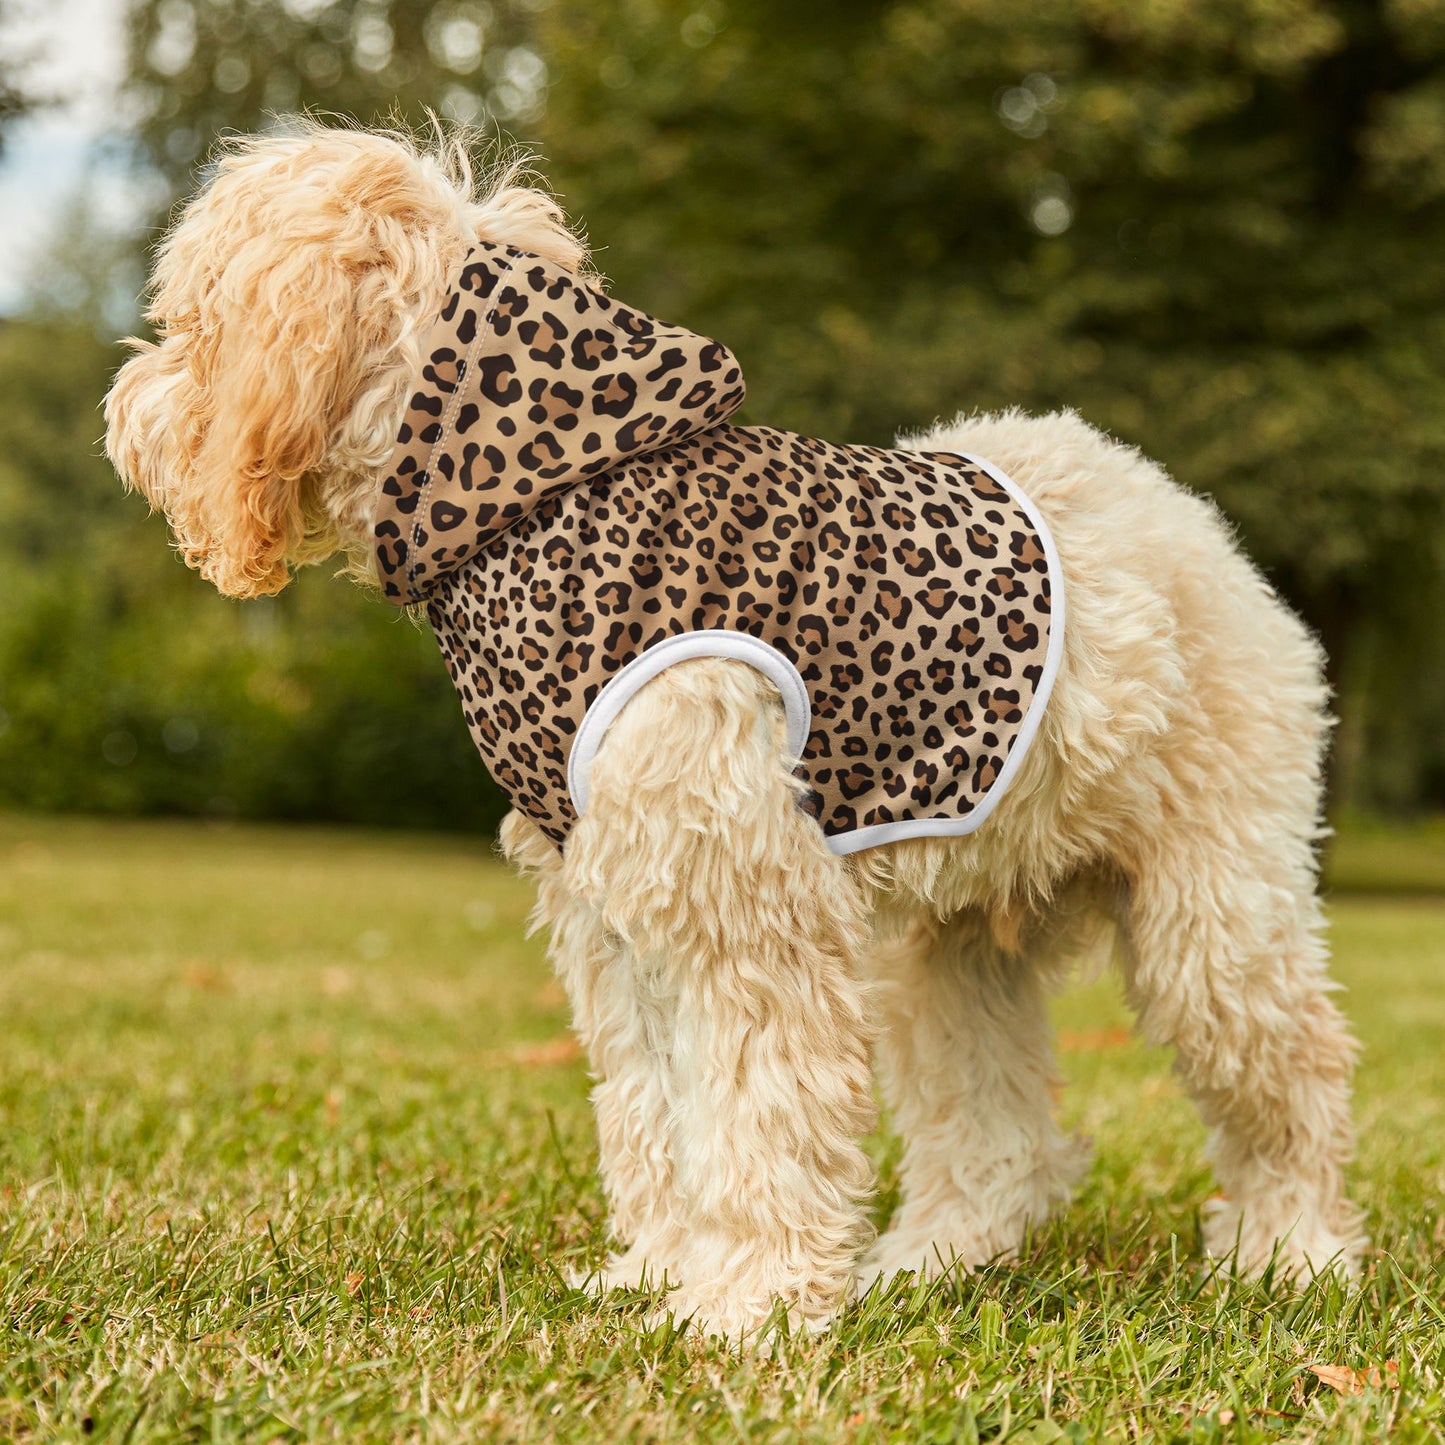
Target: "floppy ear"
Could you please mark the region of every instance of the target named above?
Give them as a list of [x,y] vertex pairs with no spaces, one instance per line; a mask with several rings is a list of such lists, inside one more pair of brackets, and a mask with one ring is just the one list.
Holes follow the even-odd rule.
[[107,455],[128,489],[140,491],[154,508],[167,510],[166,485],[179,471],[178,439],[194,390],[187,374],[183,356],[176,346],[164,347],[154,342],[130,338],[125,342],[135,353],[119,370],[104,401]]
[[374,481],[394,445],[408,377],[415,368],[419,320],[433,316],[472,231],[490,226],[534,241],[562,264],[579,265],[584,254],[551,199],[513,184],[516,167],[478,197],[460,141],[424,155],[408,139],[299,122],[296,133],[237,138],[224,145],[215,177],[188,205],[159,250],[148,316],[158,327],[158,344],[139,342],[107,398],[107,448],[123,477],[165,511],[183,558],[224,593],[241,598],[275,592],[287,585],[291,568],[347,549],[368,556]]
[[291,579],[288,565],[331,550],[319,545],[317,509],[307,477],[323,460],[344,374],[356,355],[353,289],[320,246],[302,245],[285,248],[249,248],[217,275],[213,262],[175,247],[162,260],[167,283],[194,298],[166,317],[169,298],[162,292],[154,309],[163,319],[160,343],[132,341],[137,353],[121,368],[106,400],[107,451],[124,481],[165,512],[183,559],[226,595],[243,598],[279,592]]
[[277,592],[291,579],[287,563],[304,561],[305,540],[318,518],[308,517],[307,476],[321,464],[336,415],[343,377],[356,361],[353,290],[337,264],[312,245],[287,247],[258,266],[232,265],[202,305],[187,353],[191,376],[208,412],[191,456],[191,484],[199,501],[200,535],[177,536],[188,561],[225,594],[245,597]]

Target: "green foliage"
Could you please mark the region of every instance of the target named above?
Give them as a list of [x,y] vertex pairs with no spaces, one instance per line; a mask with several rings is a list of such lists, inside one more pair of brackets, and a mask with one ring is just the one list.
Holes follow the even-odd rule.
[[[1344,793],[1401,803],[1439,779],[1438,716],[1416,700],[1421,675],[1440,699],[1445,655],[1429,588],[1445,568],[1445,191],[1437,172],[1445,146],[1445,35],[1435,6],[1316,0],[1069,4],[898,0],[885,6],[777,7],[750,0],[678,8],[631,0],[604,8],[561,0],[541,18],[553,84],[542,130],[554,181],[587,222],[620,293],[724,336],[745,362],[753,417],[876,443],[962,409],[1070,406],[1161,460],[1185,483],[1216,498],[1258,560],[1324,637],[1355,718]],[[1377,707],[1355,684],[1383,642]],[[1392,692],[1382,672],[1416,685]]]
[[47,809],[295,818],[491,829],[504,810],[466,735],[454,694],[429,633],[343,582],[312,571],[278,599],[239,604],[221,598],[180,564],[167,545],[164,525],[122,492],[99,448],[99,403],[114,352],[78,326],[21,322],[0,328],[0,394],[7,396],[9,445],[0,455],[0,534],[7,594],[0,615],[0,803]]
[[146,0],[132,8],[129,92],[142,117],[135,133],[145,159],[166,178],[174,194],[187,193],[214,138],[227,131],[256,129],[278,114],[308,109],[379,125],[397,119],[420,124],[428,106],[449,120],[469,123],[485,114],[524,123],[536,118],[545,97],[545,66],[522,42],[527,7],[523,4],[460,3],[456,0],[336,0],[256,0],[241,6],[226,0]]
[[[1217,500],[1285,596],[1324,637],[1343,721],[1335,761],[1335,798],[1347,805],[1404,809],[1445,799],[1445,307],[1445,26],[1432,0],[1036,0],[793,0],[782,6],[758,0],[394,0],[143,0],[133,7],[129,91],[136,160],[172,198],[189,192],[212,138],[297,106],[425,126],[424,108],[510,130],[541,148],[550,179],[589,234],[618,293],[658,314],[724,338],[742,359],[751,387],[745,418],[875,444],[963,409],[1073,406]],[[46,626],[79,629],[110,667],[139,646],[106,640],[145,596],[149,677],[196,677],[179,656],[188,631],[209,637],[217,698],[242,699],[248,624],[199,621],[211,605],[165,561],[157,536],[118,495],[91,447],[108,358],[53,309],[44,326],[0,333],[0,372],[9,404],[0,416],[0,522],[18,517],[25,606],[48,607]],[[396,666],[394,631],[336,586],[316,610],[284,601],[276,613],[288,656],[343,755],[362,716],[362,662],[326,676],[333,634],[339,660],[378,645],[377,673]],[[57,257],[49,293],[94,315],[102,304],[86,293],[86,252]],[[85,761],[54,753],[43,767],[80,785],[95,769],[93,737]],[[402,733],[428,730],[420,691],[388,714]],[[12,611],[0,629],[12,649],[39,627]],[[116,674],[94,686],[114,698],[136,687]],[[72,581],[64,560],[84,553],[86,581]],[[330,817],[353,816],[331,787]],[[0,779],[0,795],[38,797]],[[301,774],[277,757],[272,776]]]
[[[827,1337],[781,1343],[773,1359],[740,1358],[642,1323],[648,1298],[624,1293],[599,1304],[567,1282],[606,1247],[585,1070],[544,1045],[565,1035],[566,1011],[535,941],[522,937],[531,891],[474,841],[295,829],[0,819],[0,1317],[0,1436],[17,1439],[824,1442],[1302,1441],[1441,1442],[1445,1402],[1438,1222],[1445,1158],[1441,902],[1348,899],[1332,907],[1340,974],[1365,1047],[1357,1088],[1362,1143],[1353,1182],[1377,1245],[1360,1288],[1273,1289],[1214,1280],[1198,1257],[1198,1211],[1212,1184],[1201,1162],[1205,1133],[1160,1053],[1119,1039],[1128,1016],[1114,988],[1094,985],[1060,1000],[1064,1117],[1095,1138],[1097,1160],[1075,1203],[1028,1242],[1021,1262],[932,1288],[903,1285],[848,1310]],[[1379,1371],[1383,1387],[1343,1398],[1318,1381],[1311,1364]],[[885,1188],[891,1187],[896,1151],[879,1140]]]
[[1329,894],[1356,893],[1445,898],[1445,817],[1437,815],[1406,824],[1346,815],[1326,847],[1325,887]]
[[[209,595],[195,579],[177,578],[189,598],[152,608],[145,594],[72,567],[20,591],[0,628],[0,803],[55,810],[285,818],[490,830],[500,821],[504,805],[477,759],[431,636],[335,580],[310,575],[275,602],[236,604]],[[147,544],[178,573],[156,526]]]

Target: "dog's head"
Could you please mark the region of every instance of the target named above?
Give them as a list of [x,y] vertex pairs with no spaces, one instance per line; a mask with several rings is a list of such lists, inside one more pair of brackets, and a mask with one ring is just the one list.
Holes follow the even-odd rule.
[[228,596],[249,597],[280,591],[295,567],[345,550],[362,573],[369,569],[369,528],[375,481],[390,455],[423,336],[445,294],[448,278],[474,239],[512,243],[576,271],[586,255],[549,196],[519,183],[515,164],[483,187],[474,182],[463,142],[444,140],[430,152],[404,136],[303,124],[289,133],[227,142],[208,185],[186,206],[158,250],[147,313],[158,339],[135,342],[106,399],[107,451],[123,480],[166,514],[184,560]]

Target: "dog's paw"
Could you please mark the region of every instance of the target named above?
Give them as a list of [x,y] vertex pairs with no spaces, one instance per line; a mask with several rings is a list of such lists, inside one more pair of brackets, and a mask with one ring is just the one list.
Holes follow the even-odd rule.
[[857,1292],[860,1297],[875,1288],[886,1291],[895,1279],[906,1276],[932,1280],[953,1272],[969,1273],[996,1259],[1011,1257],[1012,1249],[1001,1248],[988,1254],[978,1242],[953,1240],[946,1245],[925,1237],[888,1233],[882,1235],[867,1256],[861,1261],[855,1274]]
[[1053,1135],[1030,1156],[975,1160],[967,1187],[935,1178],[914,1181],[923,1196],[932,1199],[928,1209],[906,1203],[889,1230],[879,1237],[855,1274],[860,1294],[905,1274],[932,1280],[948,1274],[973,1272],[995,1262],[1012,1262],[1031,1225],[1044,1220],[1068,1201],[1079,1179],[1088,1171],[1093,1145],[1085,1135]]
[[645,1248],[635,1246],[620,1254],[611,1255],[600,1265],[590,1270],[576,1269],[569,1274],[568,1281],[572,1287],[601,1298],[613,1290],[650,1291],[667,1288],[676,1281],[675,1273],[670,1276],[666,1265],[656,1263]]
[[732,1348],[745,1349],[766,1357],[773,1353],[784,1334],[793,1339],[824,1334],[832,1325],[836,1311],[805,1312],[796,1305],[786,1306],[778,1299],[739,1299],[719,1290],[690,1290],[681,1287],[668,1293],[665,1303],[647,1317],[648,1327],[668,1326],[688,1330]]
[[1206,1255],[1230,1266],[1243,1277],[1258,1278],[1271,1269],[1276,1279],[1305,1282],[1316,1276],[1331,1274],[1343,1280],[1357,1279],[1362,1255],[1367,1243],[1358,1213],[1349,1205],[1339,1205],[1328,1219],[1316,1213],[1262,1208],[1243,1210],[1233,1200],[1218,1198],[1207,1201],[1203,1211],[1203,1242]]

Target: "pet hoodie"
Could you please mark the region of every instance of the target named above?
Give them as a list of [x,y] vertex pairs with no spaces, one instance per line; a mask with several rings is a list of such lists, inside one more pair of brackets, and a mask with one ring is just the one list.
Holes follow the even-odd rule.
[[471,249],[429,334],[375,516],[376,564],[385,595],[399,606],[424,602],[483,761],[512,803],[560,847],[586,803],[589,766],[610,724],[638,689],[672,663],[708,655],[748,662],[777,684],[809,810],[838,854],[912,836],[964,834],[981,825],[1003,792],[1037,729],[1062,652],[1062,588],[1054,546],[1035,508],[997,468],[971,455],[836,445],[774,429],[730,424],[745,395],[739,364],[720,343],[656,321],[534,255],[483,242]]

